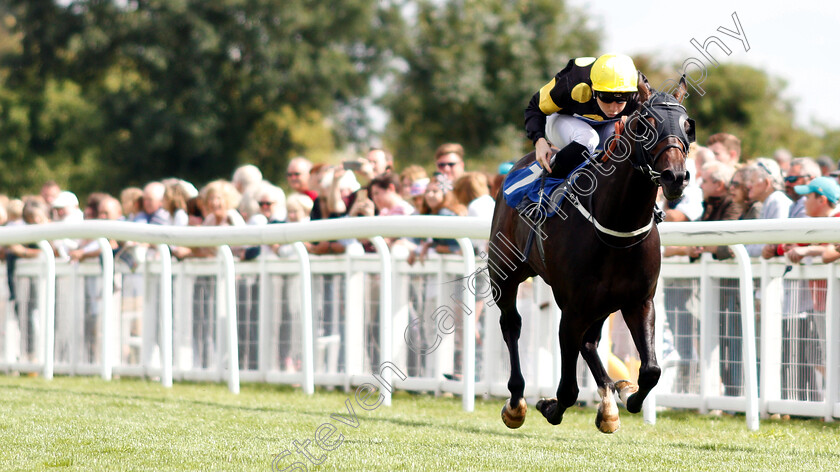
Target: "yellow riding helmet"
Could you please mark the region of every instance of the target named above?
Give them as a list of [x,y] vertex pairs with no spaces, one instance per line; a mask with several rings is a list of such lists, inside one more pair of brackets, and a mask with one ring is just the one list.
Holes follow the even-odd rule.
[[590,74],[593,90],[601,92],[633,92],[637,91],[638,73],[633,61],[629,56],[621,54],[604,54],[593,63]]

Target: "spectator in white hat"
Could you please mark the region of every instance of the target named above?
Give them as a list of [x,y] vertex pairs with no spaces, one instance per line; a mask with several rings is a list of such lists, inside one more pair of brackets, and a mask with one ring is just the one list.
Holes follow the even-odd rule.
[[56,216],[55,221],[68,222],[81,222],[84,218],[84,214],[79,208],[79,201],[75,194],[69,191],[61,191],[52,203],[52,208],[54,209]]
[[[84,221],[84,214],[79,208],[79,201],[74,193],[67,191],[61,191],[53,202],[52,206],[55,214],[54,221],[66,223],[78,223]],[[69,253],[79,248],[80,244],[80,240],[70,239],[63,239],[52,241],[52,244],[58,257],[65,260],[69,259]]]

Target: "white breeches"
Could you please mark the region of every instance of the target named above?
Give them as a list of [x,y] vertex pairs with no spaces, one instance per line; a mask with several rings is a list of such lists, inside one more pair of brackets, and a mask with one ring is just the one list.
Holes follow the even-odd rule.
[[572,142],[576,142],[585,146],[591,154],[595,153],[600,141],[599,133],[591,126],[585,122],[572,116],[555,113],[547,117],[545,135],[550,144],[557,148],[561,149]]

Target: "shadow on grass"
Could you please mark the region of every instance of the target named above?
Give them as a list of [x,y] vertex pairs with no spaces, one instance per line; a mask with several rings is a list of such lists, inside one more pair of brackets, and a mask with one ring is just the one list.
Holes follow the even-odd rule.
[[[298,405],[293,405],[273,407],[259,407],[243,405],[238,405],[218,402],[166,397],[162,397],[157,394],[144,395],[113,392],[82,391],[63,389],[54,387],[23,385],[0,385],[0,390],[27,392],[46,394],[63,394],[81,397],[93,397],[115,401],[120,400],[131,400],[162,405],[169,404],[183,404],[210,407],[227,410],[282,414],[292,412],[298,414],[314,416],[322,416],[330,413],[320,410],[309,410],[303,409]],[[277,393],[286,394],[300,393],[290,386],[277,387]],[[179,382],[179,386],[189,385],[200,386],[215,386],[220,385],[215,383],[193,382]],[[268,389],[261,389],[268,392]]]
[[[93,397],[115,401],[130,400],[158,405],[182,404],[214,408],[230,411],[242,411],[283,415],[291,413],[319,418],[329,417],[332,413],[342,412],[344,399],[353,398],[353,391],[330,390],[318,387],[315,397],[306,395],[296,386],[259,383],[242,383],[242,389],[254,394],[278,395],[276,399],[268,399],[272,406],[253,406],[217,401],[180,398],[169,389],[144,394],[90,390],[107,384],[112,388],[124,388],[136,384],[151,386],[156,384],[148,380],[138,379],[119,379],[108,382],[93,378],[87,383],[78,382],[79,377],[62,377],[58,379],[71,379],[76,383],[69,388],[59,385],[34,385],[0,384],[0,390],[46,394],[66,394],[82,397]],[[392,416],[392,410],[387,407],[376,409],[382,415],[370,416],[357,411],[360,420],[413,428],[430,428],[476,434],[487,434],[500,437],[537,438],[543,435],[522,430],[493,429],[481,421],[440,424],[438,419],[413,419]],[[658,420],[664,422],[685,423],[686,427],[708,428],[710,424],[720,423],[744,426],[744,416],[740,414],[733,417],[721,417],[702,415],[692,410],[667,410],[657,413]],[[460,397],[438,398],[423,394],[403,391],[397,391],[393,397],[395,406],[402,402],[418,402],[414,412],[429,409],[460,409]],[[840,423],[827,423],[818,419],[795,418],[788,421],[762,420],[760,431],[752,434],[768,435],[768,428],[783,428],[791,426],[817,432],[840,432]],[[175,387],[208,387],[223,390],[224,384],[209,382],[179,381]],[[502,399],[479,400],[476,405],[482,410],[500,407]],[[577,406],[569,409],[570,413],[595,415],[595,408]],[[536,409],[530,408],[527,419],[533,423],[545,421]],[[722,450],[728,446],[712,449],[715,445],[706,445],[685,443],[684,447],[706,450]],[[752,453],[753,449],[745,448],[736,451]],[[496,412],[493,418],[501,424],[501,420]],[[321,408],[309,408],[317,404]],[[232,401],[238,397],[231,395]],[[331,399],[338,399],[334,404]]]
[[[733,416],[723,416],[703,415],[694,410],[681,410],[673,409],[660,412],[657,412],[657,419],[661,420],[678,422],[693,423],[701,422],[705,424],[719,422],[725,422],[742,426],[746,428],[745,422],[746,420],[743,413],[737,413]],[[793,426],[813,430],[824,431],[828,429],[840,432],[840,422],[826,422],[821,419],[802,417],[783,421],[779,420],[762,419],[760,422],[759,431],[753,434],[760,434],[768,428]]]

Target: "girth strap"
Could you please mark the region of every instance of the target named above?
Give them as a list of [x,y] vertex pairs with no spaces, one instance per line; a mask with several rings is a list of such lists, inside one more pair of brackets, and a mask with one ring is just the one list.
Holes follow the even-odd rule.
[[604,233],[615,237],[626,238],[637,236],[645,233],[651,230],[654,224],[653,216],[648,224],[643,227],[633,231],[625,232],[616,231],[605,227],[596,220],[580,203],[576,196],[572,194],[568,195],[568,199],[575,208],[588,220],[592,222],[596,229]]

